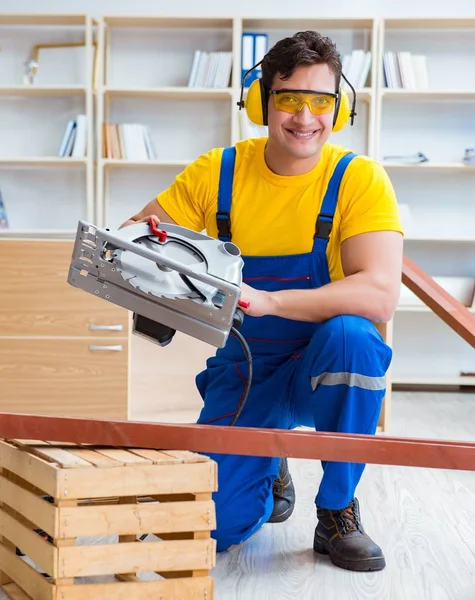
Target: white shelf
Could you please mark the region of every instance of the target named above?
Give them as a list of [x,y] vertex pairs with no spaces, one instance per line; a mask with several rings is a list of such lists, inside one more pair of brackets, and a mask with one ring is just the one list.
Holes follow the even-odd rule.
[[105,16],[103,20],[108,27],[152,28],[179,29],[214,29],[231,28],[233,23],[232,18],[226,18],[218,17],[214,18],[188,17],[160,17],[156,15],[118,15],[116,16]]
[[[396,313],[428,313],[434,316],[438,316],[427,306],[405,305],[401,305],[396,308]],[[475,308],[467,307],[467,308],[471,313],[475,313]]]
[[26,85],[22,85],[18,86],[0,86],[0,96],[24,97],[47,96],[84,96],[87,92],[87,87],[79,85],[75,86],[56,86]]
[[441,90],[416,90],[393,88],[382,88],[381,92],[382,98],[395,99],[424,100],[461,100],[470,101],[475,100],[475,90],[459,90],[455,89]]
[[154,167],[152,168],[161,167],[165,168],[172,167],[185,167],[192,162],[193,159],[187,160],[173,160],[175,161],[155,160],[140,161],[120,159],[101,159],[100,164],[105,167],[116,168],[124,168],[147,167]]
[[52,229],[0,229],[0,239],[4,238],[11,239],[22,239],[26,238],[43,239],[71,239],[75,237],[77,230],[75,229],[60,229],[56,230]]
[[305,30],[314,29],[318,30],[327,29],[372,29],[374,25],[373,19],[365,18],[318,18],[312,19],[311,17],[303,19],[301,18],[270,18],[265,17],[261,18],[243,18],[243,29],[247,31],[257,29],[263,29],[268,30],[272,29],[281,30]]
[[16,25],[23,26],[65,26],[86,25],[87,14],[48,14],[26,13],[4,13],[0,15],[0,26],[7,26]]
[[466,238],[462,237],[459,238],[455,237],[450,238],[448,237],[428,237],[420,236],[422,237],[410,236],[406,236],[404,241],[411,242],[444,243],[461,244],[459,243],[467,244],[471,244],[475,243],[475,237],[470,237]]
[[177,87],[124,88],[114,87],[104,87],[104,94],[110,96],[148,97],[153,96],[168,98],[191,98],[222,98],[229,99],[232,95],[232,88],[226,88],[221,89],[215,88],[199,88]]
[[0,156],[0,167],[5,166],[56,166],[60,167],[83,166],[87,166],[87,158],[57,157],[33,157],[1,158]]
[[475,377],[464,376],[454,377],[440,377],[429,375],[417,377],[409,376],[408,377],[402,376],[392,376],[392,384],[407,385],[436,386],[475,386]]
[[432,171],[455,171],[459,172],[466,171],[475,171],[475,164],[455,163],[444,163],[430,162],[415,164],[398,163],[389,161],[382,161],[382,165],[387,169],[421,171],[427,170]]

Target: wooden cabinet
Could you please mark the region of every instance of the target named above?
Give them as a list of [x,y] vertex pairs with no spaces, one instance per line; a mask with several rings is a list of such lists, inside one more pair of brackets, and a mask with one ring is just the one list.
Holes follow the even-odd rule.
[[87,339],[47,338],[40,339],[28,338],[0,338],[0,410],[10,412],[95,418],[127,419],[127,363],[128,347],[127,340],[115,340],[108,338]]
[[73,245],[73,241],[53,240],[1,240],[0,245],[0,335],[19,336],[85,336],[94,335],[127,336],[127,311],[93,296],[68,284],[67,279]]
[[126,419],[128,415],[128,312],[69,285],[66,281],[74,242],[63,240],[20,240],[0,240],[0,404],[0,411],[53,415],[118,419]]

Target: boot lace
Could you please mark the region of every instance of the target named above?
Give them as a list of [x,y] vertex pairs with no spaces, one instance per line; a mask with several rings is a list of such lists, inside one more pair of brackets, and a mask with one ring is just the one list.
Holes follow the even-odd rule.
[[360,530],[359,515],[356,507],[353,501],[343,510],[338,511],[338,520],[344,532],[347,533]]

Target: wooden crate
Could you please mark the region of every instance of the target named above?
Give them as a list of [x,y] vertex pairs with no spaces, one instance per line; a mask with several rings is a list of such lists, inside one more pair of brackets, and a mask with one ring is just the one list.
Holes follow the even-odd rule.
[[[207,457],[186,451],[159,451],[147,449],[123,449],[23,440],[0,440],[0,587],[13,600],[213,600],[213,581],[208,571],[215,566],[216,546],[209,533],[216,527],[215,508],[211,493],[217,489],[216,463]],[[141,541],[142,534],[154,534]]]

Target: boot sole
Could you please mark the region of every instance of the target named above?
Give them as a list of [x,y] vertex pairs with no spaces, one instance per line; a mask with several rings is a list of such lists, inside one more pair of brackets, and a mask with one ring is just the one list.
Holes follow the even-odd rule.
[[378,571],[384,569],[386,565],[384,557],[377,557],[369,558],[364,560],[352,561],[345,560],[332,553],[329,542],[319,537],[315,537],[313,548],[316,553],[329,555],[330,559],[334,565],[347,570],[363,572],[364,571]]
[[273,515],[269,518],[268,523],[280,523],[285,521],[289,519],[293,512],[295,504],[290,504],[288,509],[282,513],[281,513],[277,515]]

